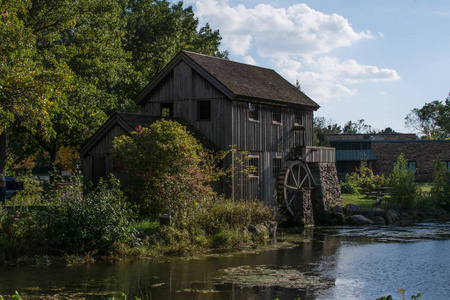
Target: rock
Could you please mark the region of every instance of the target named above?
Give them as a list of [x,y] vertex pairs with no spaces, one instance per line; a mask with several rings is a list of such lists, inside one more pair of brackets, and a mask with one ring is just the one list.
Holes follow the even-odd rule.
[[368,218],[372,219],[375,215],[375,213],[373,209],[367,209],[363,211],[362,214]]
[[374,216],[373,219],[372,219],[375,225],[384,225],[386,224],[385,219],[381,216]]
[[347,204],[345,208],[348,213],[353,214],[361,214],[362,210],[360,206],[359,205],[351,204]]
[[353,215],[348,218],[347,217],[347,222],[354,225],[365,225],[371,224],[375,223],[371,220],[362,215]]
[[345,213],[344,212],[344,207],[340,205],[336,205],[334,209],[334,212],[341,214]]
[[374,214],[375,216],[379,216],[383,217],[385,214],[385,213],[384,209],[379,208],[375,208],[374,210]]

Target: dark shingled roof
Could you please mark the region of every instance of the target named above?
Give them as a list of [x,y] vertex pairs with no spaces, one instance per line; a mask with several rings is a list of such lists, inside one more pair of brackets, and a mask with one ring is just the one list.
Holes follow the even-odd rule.
[[228,60],[209,56],[186,51],[181,51],[205,70],[212,75],[235,94],[237,96],[248,98],[262,99],[308,106],[318,110],[319,105],[273,70],[265,68],[249,65]]

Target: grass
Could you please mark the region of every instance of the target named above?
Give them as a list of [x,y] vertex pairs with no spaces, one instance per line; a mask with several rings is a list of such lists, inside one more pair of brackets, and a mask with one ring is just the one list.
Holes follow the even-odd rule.
[[376,196],[371,196],[352,194],[342,194],[343,201],[343,205],[344,207],[348,204],[353,204],[360,205],[362,209],[368,209],[372,208],[373,204],[376,199]]

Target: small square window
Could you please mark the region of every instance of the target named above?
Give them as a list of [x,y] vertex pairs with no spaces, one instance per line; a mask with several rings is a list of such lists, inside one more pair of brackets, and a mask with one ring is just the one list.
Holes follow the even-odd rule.
[[282,160],[281,158],[274,157],[276,158],[273,158],[273,162],[272,169],[273,176],[278,176],[281,168],[281,164]]
[[248,165],[249,177],[258,177],[259,167],[259,156],[253,155],[249,155],[248,158]]
[[197,101],[197,119],[200,120],[210,120],[211,118],[211,101],[209,100],[205,101]]
[[279,107],[273,107],[272,114],[272,122],[277,124],[281,124],[282,122],[281,112],[281,108]]
[[173,103],[161,103],[160,106],[160,115],[163,117],[173,117]]
[[253,120],[255,121],[259,120],[259,112],[258,105],[254,103],[248,103],[248,116],[249,120]]

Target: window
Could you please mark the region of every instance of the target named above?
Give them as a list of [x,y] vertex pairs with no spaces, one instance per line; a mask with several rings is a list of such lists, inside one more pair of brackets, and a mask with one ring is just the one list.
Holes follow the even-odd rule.
[[416,171],[416,161],[408,161],[407,166],[407,168],[411,171]]
[[160,115],[163,117],[173,117],[173,103],[161,103],[160,106]]
[[272,122],[276,124],[281,124],[282,122],[281,112],[281,108],[279,107],[273,107],[272,114]]
[[303,126],[303,114],[301,110],[295,110],[294,123],[297,126]]
[[445,164],[446,164],[447,172],[450,173],[450,161],[446,161]]
[[[416,161],[408,161],[406,164],[405,169],[409,170],[410,171],[416,171],[417,167]],[[395,161],[394,164],[394,169],[397,163],[397,161]]]
[[210,120],[211,118],[211,101],[209,100],[205,100],[207,101],[197,101],[197,119],[200,120]]
[[281,164],[282,160],[281,158],[275,157],[274,159],[273,157],[272,168],[272,173],[274,177],[278,176],[281,168]]
[[248,116],[249,120],[259,121],[259,112],[258,105],[254,103],[248,103]]
[[258,177],[259,167],[259,156],[257,155],[249,155],[248,157],[248,161],[249,177]]

